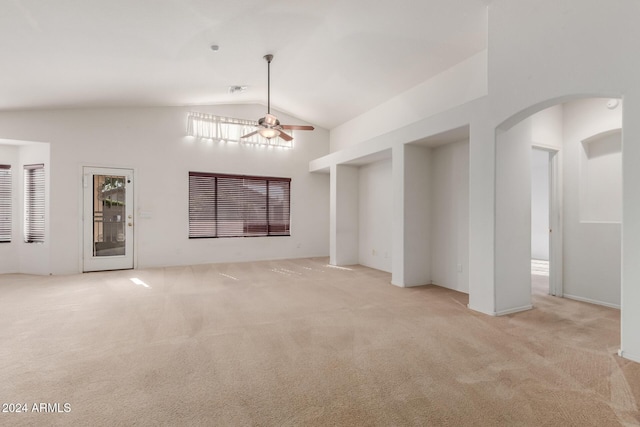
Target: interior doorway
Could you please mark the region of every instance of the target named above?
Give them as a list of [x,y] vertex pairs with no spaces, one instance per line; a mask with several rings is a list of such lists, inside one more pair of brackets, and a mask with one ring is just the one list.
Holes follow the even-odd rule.
[[533,145],[532,149],[531,166],[531,289],[533,294],[545,294],[557,296],[563,296],[562,275],[563,251],[562,214],[561,216],[562,202],[560,160],[560,150]]
[[533,146],[531,160],[531,286],[532,294],[550,294],[549,287],[550,236],[551,232],[550,225],[550,152]]
[[125,169],[85,167],[83,171],[83,272],[107,270],[130,269],[134,267],[133,248],[133,170]]

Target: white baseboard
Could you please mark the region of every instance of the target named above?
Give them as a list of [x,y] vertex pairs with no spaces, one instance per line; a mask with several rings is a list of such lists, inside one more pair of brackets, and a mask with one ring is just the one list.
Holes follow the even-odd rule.
[[501,316],[516,313],[533,309],[533,305],[525,305],[527,306],[518,307],[510,309],[498,311],[493,315],[497,316]]
[[390,283],[395,286],[405,288],[410,288],[424,286],[430,285],[430,283],[420,283],[416,284],[400,283],[394,282],[392,279]]
[[477,308],[472,307],[471,305],[467,304],[467,308],[469,308],[469,309],[477,312],[480,313],[491,316],[496,316],[496,313],[494,312],[487,311],[481,310]]
[[577,296],[564,293],[563,297],[574,300],[593,304],[605,306],[610,308],[621,309],[620,305],[613,304],[582,297]]
[[640,363],[640,355],[635,355],[628,352],[624,351],[621,349],[617,351],[619,356],[637,363]]
[[511,314],[529,310],[534,308],[532,307],[534,306],[530,305],[524,306],[496,312],[491,312],[478,309],[473,307],[468,304],[467,307],[470,309],[480,313],[492,316],[499,316]]
[[405,284],[404,287],[409,288],[424,286],[430,285],[430,283],[419,283],[417,284]]

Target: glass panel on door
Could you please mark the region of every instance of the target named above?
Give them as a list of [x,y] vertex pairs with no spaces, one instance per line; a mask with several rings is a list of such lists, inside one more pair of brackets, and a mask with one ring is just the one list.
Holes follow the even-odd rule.
[[93,175],[93,256],[97,257],[112,256],[125,256],[126,234],[126,197],[125,176],[102,175]]

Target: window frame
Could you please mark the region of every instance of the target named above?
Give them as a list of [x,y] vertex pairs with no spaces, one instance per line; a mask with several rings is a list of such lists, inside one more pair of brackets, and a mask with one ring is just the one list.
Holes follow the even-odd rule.
[[11,165],[5,164],[0,164],[0,243],[11,243],[13,235],[13,217],[12,213],[13,207],[12,199],[13,195],[13,190],[12,169]]
[[23,169],[24,189],[24,202],[23,241],[26,243],[45,243],[46,226],[45,219],[46,211],[45,198],[46,188],[46,180],[44,164],[36,164],[24,165]]
[[[227,238],[266,237],[291,237],[291,178],[228,174],[189,171],[188,212],[189,223],[188,232],[188,239]],[[264,225],[258,222],[251,224],[246,222],[252,218],[249,217],[246,210],[242,212],[242,217],[237,219],[243,221],[242,234],[229,234],[229,227],[224,228],[224,221],[230,219],[224,216],[221,220],[220,213],[225,205],[221,200],[220,179],[229,180],[242,180],[243,184],[238,193],[247,192],[246,181],[264,182],[266,191],[264,198],[265,202],[264,208],[265,214]],[[286,212],[283,211],[283,219],[278,223],[271,218],[270,212],[272,199],[269,192],[270,183],[286,184],[286,198],[285,202]],[[208,197],[209,210],[195,210],[197,202],[194,198],[196,191],[191,185],[196,182],[196,178],[204,178],[213,180],[206,189],[203,197]],[[197,217],[203,218],[201,221],[213,221],[212,228],[208,232],[204,231],[205,226],[197,226]],[[262,225],[267,229],[264,233],[256,232],[254,227]],[[244,200],[250,199],[254,200],[256,196],[252,198],[242,194]]]

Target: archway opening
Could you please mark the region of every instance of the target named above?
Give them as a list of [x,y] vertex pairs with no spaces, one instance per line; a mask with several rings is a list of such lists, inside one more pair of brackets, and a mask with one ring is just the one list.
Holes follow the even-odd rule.
[[607,98],[583,98],[566,100],[549,107],[548,103],[529,115],[518,114],[519,121],[511,119],[498,129],[496,143],[496,313],[504,314],[533,308],[537,296],[532,297],[532,261],[534,253],[534,217],[532,193],[535,183],[533,148],[550,153],[548,194],[549,208],[549,294],[616,308],[620,307],[622,183],[621,179],[622,145],[622,106],[620,100]]

